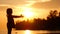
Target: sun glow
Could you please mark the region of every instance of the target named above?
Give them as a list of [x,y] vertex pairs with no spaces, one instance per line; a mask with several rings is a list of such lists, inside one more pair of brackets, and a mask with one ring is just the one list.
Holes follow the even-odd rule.
[[26,12],[28,11],[24,12],[23,11],[23,15],[27,18],[29,18],[33,16],[33,13],[31,12]]
[[34,14],[32,10],[32,8],[23,8],[23,12],[21,13],[25,16],[23,17],[29,18],[34,16]]

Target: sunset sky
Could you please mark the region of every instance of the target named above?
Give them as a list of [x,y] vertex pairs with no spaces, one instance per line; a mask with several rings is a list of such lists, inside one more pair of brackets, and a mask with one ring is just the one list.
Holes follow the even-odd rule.
[[[3,31],[8,28],[6,28],[6,23],[7,23],[6,10],[7,8],[12,8],[13,9],[13,15],[20,15],[20,14],[23,14],[24,16],[27,16],[27,15],[25,15],[26,11],[28,14],[32,16],[29,16],[29,18],[46,18],[46,16],[48,16],[49,12],[50,12],[50,10],[55,10],[55,9],[57,10],[60,11],[60,0],[0,0],[0,31],[4,30]],[[23,13],[24,13],[24,14]],[[29,13],[30,13],[30,14]],[[32,14],[32,15],[31,15]],[[4,27],[3,27],[4,26]],[[2,27],[2,28],[1,28]]]

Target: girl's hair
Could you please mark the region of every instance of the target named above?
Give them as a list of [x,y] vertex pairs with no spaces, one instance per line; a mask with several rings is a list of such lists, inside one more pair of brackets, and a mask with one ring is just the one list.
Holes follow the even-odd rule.
[[12,8],[8,8],[7,10],[7,14],[12,14]]

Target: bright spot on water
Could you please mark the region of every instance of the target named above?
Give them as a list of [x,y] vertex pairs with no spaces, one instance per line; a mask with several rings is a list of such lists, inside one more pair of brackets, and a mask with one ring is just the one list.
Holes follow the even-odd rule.
[[26,30],[25,33],[26,34],[31,34],[31,31],[30,30]]

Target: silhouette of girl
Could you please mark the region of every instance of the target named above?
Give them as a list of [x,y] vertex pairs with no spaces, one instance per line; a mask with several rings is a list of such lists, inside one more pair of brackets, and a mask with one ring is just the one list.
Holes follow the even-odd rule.
[[14,19],[12,18],[16,18],[23,17],[22,15],[20,16],[16,16],[12,15],[12,10],[13,9],[9,8],[7,10],[7,24],[8,34],[11,34],[12,28],[15,28]]

